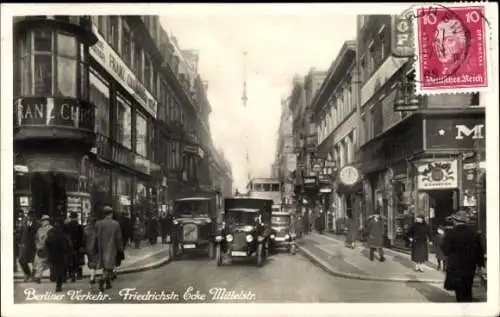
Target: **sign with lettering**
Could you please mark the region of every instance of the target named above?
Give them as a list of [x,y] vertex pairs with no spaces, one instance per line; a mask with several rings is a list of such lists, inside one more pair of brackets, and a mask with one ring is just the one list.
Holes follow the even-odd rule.
[[140,103],[143,108],[155,118],[157,114],[157,107],[158,103],[155,98],[146,88],[121,58],[99,33],[98,29],[93,25],[93,30],[98,38],[98,42],[90,48],[90,55],[110,73],[114,78],[117,81]]
[[392,55],[396,57],[412,57],[414,54],[414,44],[412,22],[406,14],[392,16],[392,34],[391,47]]
[[447,189],[456,188],[458,187],[458,160],[450,160],[448,161],[434,161],[422,164],[418,166],[418,189],[422,190]]
[[95,113],[94,105],[85,101],[72,98],[58,97],[54,98],[50,97],[26,97],[24,98],[18,98],[14,100],[15,119],[14,123],[15,127],[32,126],[56,126],[69,127],[94,131]]
[[485,148],[486,129],[484,116],[483,118],[468,118],[446,119],[430,118],[426,120],[426,142],[427,148],[454,149],[469,149],[476,150]]

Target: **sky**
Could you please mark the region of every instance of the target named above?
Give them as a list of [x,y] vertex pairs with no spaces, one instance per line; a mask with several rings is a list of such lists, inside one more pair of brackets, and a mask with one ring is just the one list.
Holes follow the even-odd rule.
[[[167,32],[175,36],[181,49],[194,49],[199,51],[198,74],[209,83],[207,93],[212,109],[210,124],[212,137],[217,148],[221,148],[232,167],[234,182],[232,187],[242,190],[246,185],[248,171],[252,177],[270,177],[271,165],[274,160],[281,107],[281,99],[289,96],[294,75],[305,75],[313,67],[322,70],[327,70],[344,42],[355,38],[356,16],[352,15],[334,14],[317,10],[303,14],[279,10],[250,10],[243,5],[219,7],[215,6],[208,10],[196,10],[196,5],[190,4],[190,10],[186,10],[186,5],[171,5],[168,10],[162,12],[160,20]],[[241,100],[243,87],[244,73],[246,73],[248,102],[245,109]],[[245,152],[249,151],[249,164],[247,164]]]

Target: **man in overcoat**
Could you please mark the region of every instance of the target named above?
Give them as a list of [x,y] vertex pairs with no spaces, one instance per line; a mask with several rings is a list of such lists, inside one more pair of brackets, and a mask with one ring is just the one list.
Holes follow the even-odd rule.
[[60,292],[62,289],[62,285],[66,277],[68,262],[74,260],[72,259],[73,253],[71,249],[72,247],[70,239],[65,233],[63,227],[64,220],[60,217],[54,221],[54,226],[48,231],[45,243],[47,250],[47,257],[51,267],[53,276],[56,283],[56,292]]
[[472,287],[476,269],[485,265],[485,251],[479,234],[472,226],[468,224],[469,220],[467,212],[461,210],[450,217],[454,225],[452,229],[448,230],[445,234],[441,247],[443,254],[447,257],[446,276],[444,285],[445,289],[455,292],[457,302],[472,302]]
[[103,273],[99,282],[99,289],[104,292],[104,283],[107,289],[111,289],[111,279],[113,275],[113,271],[116,265],[117,254],[123,252],[123,242],[121,229],[119,223],[112,219],[113,215],[113,211],[110,206],[106,206],[103,210],[104,218],[96,223],[97,238],[98,244],[99,266],[103,269]]
[[33,263],[34,261],[36,251],[35,238],[36,233],[37,229],[37,225],[33,218],[33,214],[31,211],[26,217],[23,222],[20,229],[19,238],[19,264],[25,276],[24,281],[28,282],[30,278],[33,278],[33,273],[29,266],[29,263]]
[[367,236],[367,244],[369,248],[369,252],[370,260],[373,261],[374,257],[375,250],[378,250],[379,256],[379,261],[385,261],[383,248],[383,244],[385,231],[385,221],[384,217],[380,215],[380,211],[378,209],[373,216],[368,219],[367,224],[365,231],[365,235]]
[[70,214],[70,221],[66,224],[65,224],[63,229],[65,233],[71,240],[73,248],[71,255],[72,255],[68,262],[68,269],[69,275],[72,281],[75,282],[77,278],[81,279],[83,274],[82,269],[83,264],[84,266],[84,252],[85,252],[83,243],[84,235],[83,227],[78,221],[78,215],[75,211]]

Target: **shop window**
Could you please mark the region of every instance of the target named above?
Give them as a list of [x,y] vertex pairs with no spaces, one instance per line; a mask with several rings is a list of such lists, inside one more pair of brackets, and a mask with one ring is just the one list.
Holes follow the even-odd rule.
[[138,112],[136,112],[136,152],[140,155],[144,157],[148,157],[148,122],[146,116],[145,116]]
[[95,72],[90,72],[90,101],[94,104],[96,108],[95,125],[95,131],[107,137],[111,136],[110,135],[110,96],[109,83],[102,78]]
[[280,185],[278,184],[272,184],[272,191],[275,192],[280,192]]
[[87,58],[88,52],[85,46],[77,40],[74,36],[50,29],[28,31],[19,41],[15,63],[20,74],[15,78],[19,78],[19,85],[20,89],[15,92],[25,96],[59,96],[83,99],[87,99],[88,83],[88,79],[87,75],[88,69]]
[[118,96],[117,95],[116,118],[116,141],[131,150],[132,144],[132,122],[131,105],[127,102],[125,98]]

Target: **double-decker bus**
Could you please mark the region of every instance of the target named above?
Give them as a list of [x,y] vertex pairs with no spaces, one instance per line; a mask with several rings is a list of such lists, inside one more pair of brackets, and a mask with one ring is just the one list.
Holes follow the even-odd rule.
[[258,198],[269,199],[273,200],[273,205],[272,209],[273,213],[281,211],[282,197],[281,188],[281,184],[279,180],[271,178],[255,178],[250,180],[247,186],[248,197],[253,198]]

